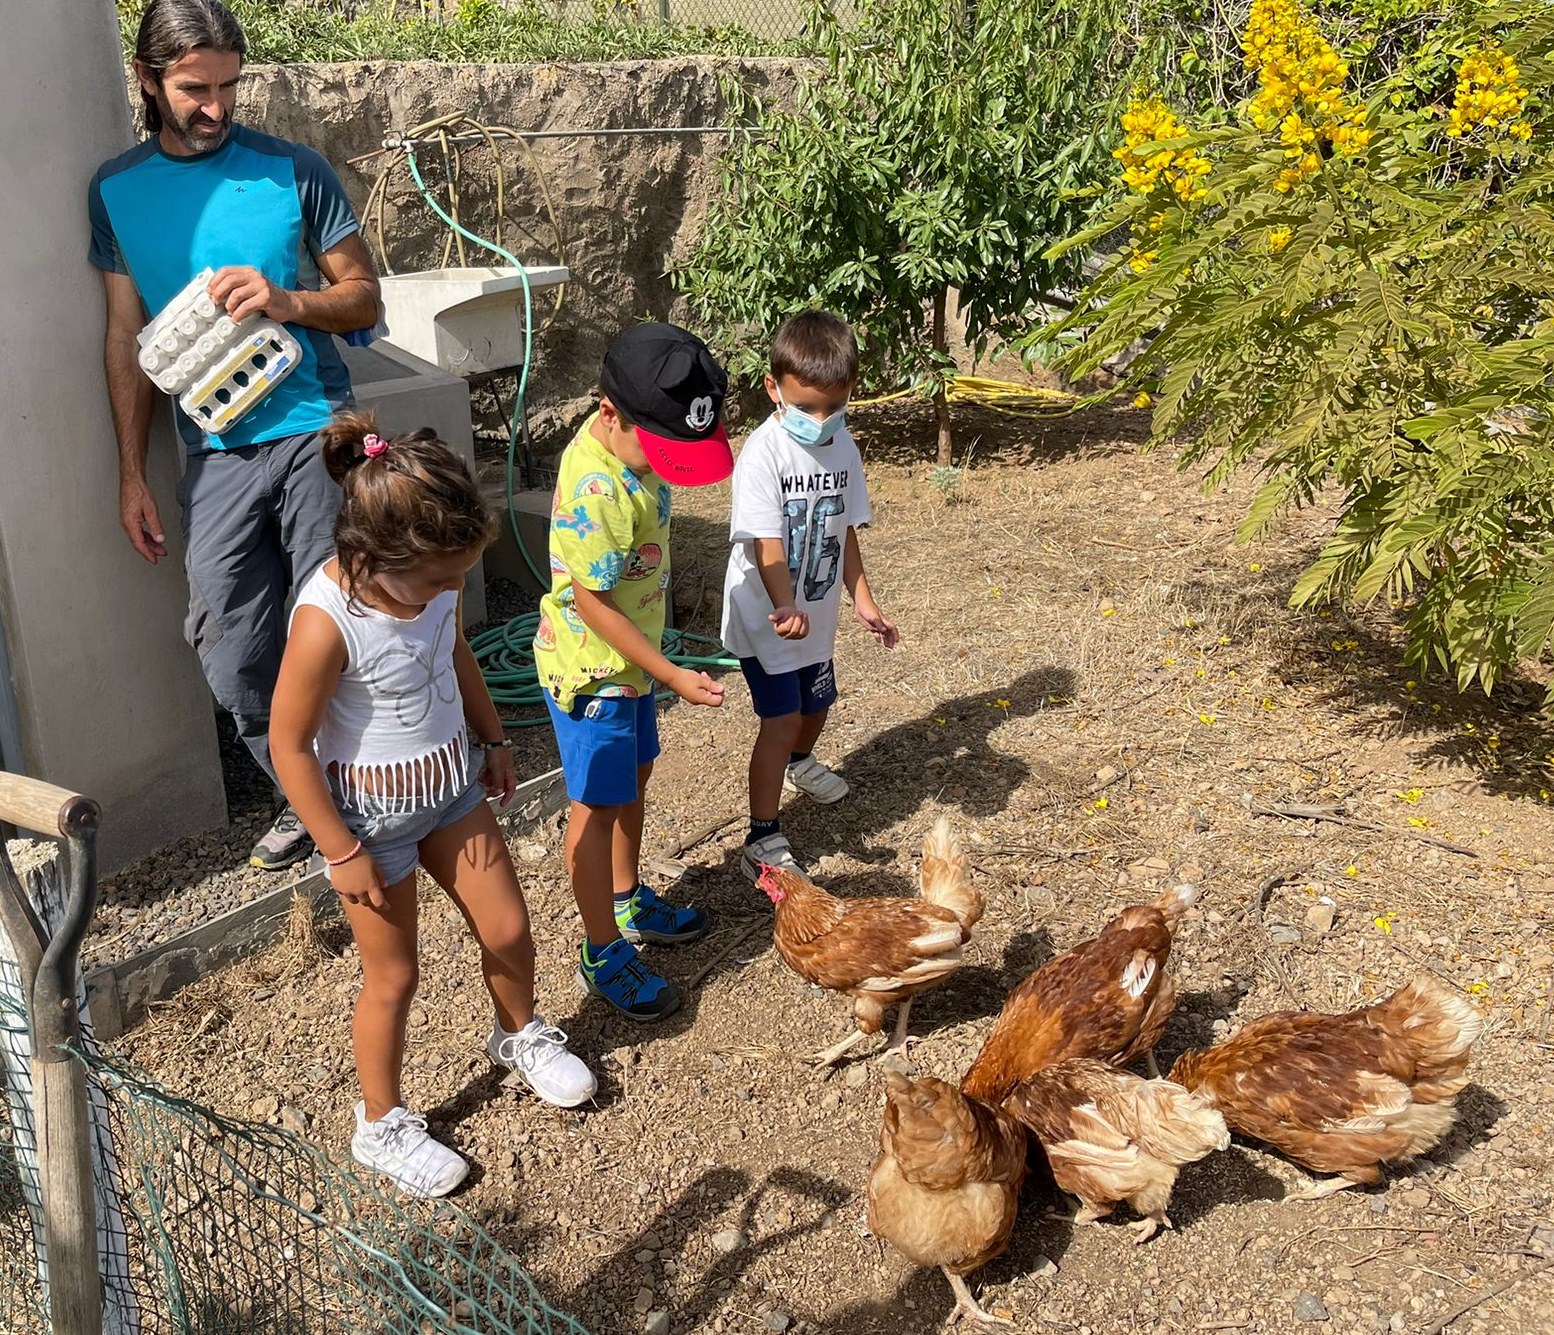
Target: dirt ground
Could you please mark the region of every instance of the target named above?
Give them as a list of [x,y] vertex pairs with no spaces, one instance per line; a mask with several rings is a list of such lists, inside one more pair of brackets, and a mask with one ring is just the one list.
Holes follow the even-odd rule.
[[[1074,1229],[1045,1188],[1029,1190],[1011,1250],[972,1278],[973,1290],[1022,1331],[1510,1332],[1554,1329],[1554,1176],[1550,1162],[1551,797],[1541,683],[1519,680],[1489,703],[1403,667],[1397,610],[1289,612],[1284,600],[1332,515],[1313,512],[1251,548],[1232,540],[1251,482],[1207,498],[1165,455],[1140,455],[1143,415],[1121,411],[1036,423],[968,409],[959,422],[971,463],[950,495],[930,483],[928,418],[909,406],[859,416],[877,518],[863,545],[879,599],[903,635],[890,654],[845,622],[838,656],[843,695],[820,749],[855,789],[834,809],[791,802],[784,828],[837,894],[908,893],[921,835],[944,809],[968,843],[990,905],[959,974],[913,1009],[917,1069],[955,1079],[970,1062],[1010,986],[1044,960],[1094,932],[1116,909],[1184,878],[1202,886],[1171,957],[1181,1001],[1160,1053],[1163,1063],[1250,1018],[1282,1007],[1350,1008],[1426,970],[1473,995],[1489,1016],[1453,1136],[1425,1161],[1396,1168],[1384,1187],[1307,1204],[1279,1200],[1303,1175],[1278,1157],[1239,1144],[1183,1172],[1172,1203],[1176,1229],[1141,1248],[1116,1224]],[[602,1077],[597,1107],[565,1114],[504,1090],[480,1050],[488,1022],[473,947],[440,895],[425,894],[422,989],[413,1013],[406,1094],[477,1167],[458,1201],[518,1255],[554,1303],[601,1335],[654,1330],[914,1335],[938,1329],[952,1304],[942,1276],[920,1272],[866,1234],[863,1190],[877,1139],[884,1074],[869,1058],[821,1075],[802,1056],[848,1032],[849,1004],[799,982],[771,951],[768,902],[737,874],[738,824],[687,851],[673,896],[707,905],[717,921],[702,944],[653,958],[688,994],[682,1013],[648,1030],[580,1000],[571,982],[578,927],[552,827],[514,836],[541,954],[541,1005]],[[305,1121],[320,1144],[345,1155],[354,1090],[347,1019],[359,965],[336,927],[331,958],[288,982],[263,960],[197,986],[126,1038],[128,1054],[171,1088],[236,1115]],[[722,712],[670,709],[648,814],[651,851],[739,810],[753,719],[737,673]],[[715,629],[727,496],[723,488],[687,496],[676,521],[677,598],[695,630]],[[1291,801],[1335,807],[1336,822],[1253,814]],[[528,774],[548,764],[543,731],[525,741]]]

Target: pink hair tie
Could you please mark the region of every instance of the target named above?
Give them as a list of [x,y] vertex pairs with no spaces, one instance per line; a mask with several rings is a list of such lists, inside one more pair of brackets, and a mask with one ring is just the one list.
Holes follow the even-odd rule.
[[363,437],[363,447],[365,458],[375,458],[386,452],[390,443],[376,434],[370,433]]

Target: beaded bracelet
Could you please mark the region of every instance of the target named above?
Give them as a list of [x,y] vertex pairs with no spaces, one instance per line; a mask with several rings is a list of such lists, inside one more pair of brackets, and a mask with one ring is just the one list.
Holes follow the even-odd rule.
[[333,868],[341,865],[351,860],[363,850],[363,844],[359,838],[352,849],[340,857],[331,859],[325,858],[326,866]]
[[489,751],[497,749],[511,749],[513,745],[512,739],[505,737],[499,740],[490,742],[484,741],[472,740],[470,744],[472,749],[483,751]]

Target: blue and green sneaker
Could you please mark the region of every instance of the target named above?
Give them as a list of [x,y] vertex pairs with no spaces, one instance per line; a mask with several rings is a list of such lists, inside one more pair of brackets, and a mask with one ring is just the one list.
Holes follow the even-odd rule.
[[618,938],[596,952],[585,941],[580,948],[580,961],[577,977],[580,986],[586,991],[601,997],[628,1018],[641,1022],[651,1022],[665,1018],[679,1008],[681,999],[677,989],[667,980],[654,973],[643,964],[634,944],[622,938]]
[[677,908],[660,899],[650,887],[639,883],[630,896],[625,898],[617,897],[614,904],[614,914],[617,927],[623,937],[630,942],[675,945],[685,945],[699,940],[708,930],[708,916],[704,910],[693,907]]

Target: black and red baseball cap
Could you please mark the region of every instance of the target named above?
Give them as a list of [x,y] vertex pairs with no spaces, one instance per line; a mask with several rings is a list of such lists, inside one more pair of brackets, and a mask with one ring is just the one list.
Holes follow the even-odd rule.
[[734,458],[721,420],[728,377],[703,341],[685,329],[666,323],[640,323],[620,335],[606,353],[601,374],[601,392],[634,424],[641,445],[657,475],[673,485],[694,487],[714,484],[731,476]]

